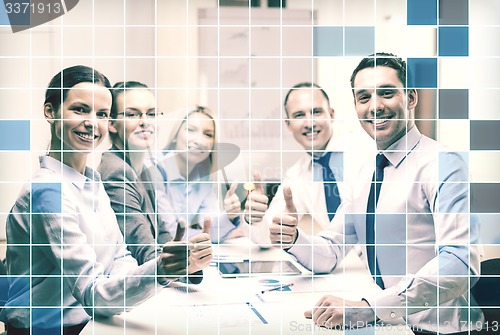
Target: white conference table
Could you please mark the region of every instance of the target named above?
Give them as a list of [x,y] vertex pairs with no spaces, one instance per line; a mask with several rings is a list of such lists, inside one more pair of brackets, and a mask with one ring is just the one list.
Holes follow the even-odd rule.
[[[125,313],[110,318],[91,320],[81,333],[89,335],[106,334],[142,335],[153,334],[305,334],[327,333],[332,334],[343,334],[342,330],[329,330],[315,326],[312,320],[306,319],[303,314],[305,310],[311,309],[320,298],[327,293],[351,299],[360,299],[366,291],[380,289],[373,282],[369,273],[355,253],[349,254],[344,261],[331,275],[313,275],[298,264],[291,256],[277,248],[263,250],[245,238],[239,238],[223,244],[213,246],[215,256],[243,259],[260,260],[290,260],[302,271],[302,275],[255,275],[243,278],[221,278],[216,265],[204,270],[204,279],[200,285],[188,285],[175,283],[166,288],[159,287],[157,294],[149,300]],[[345,334],[414,334],[406,325],[388,327],[380,326],[347,330]],[[263,290],[279,287],[268,283],[278,281],[281,285],[293,283],[289,291],[275,291],[262,293]]]

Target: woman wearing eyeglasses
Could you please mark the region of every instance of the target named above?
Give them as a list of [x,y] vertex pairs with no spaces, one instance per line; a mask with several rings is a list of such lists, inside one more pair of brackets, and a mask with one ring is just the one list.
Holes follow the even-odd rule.
[[217,152],[214,148],[217,136],[216,120],[210,109],[199,106],[195,108],[181,111],[174,117],[165,156],[158,161],[158,167],[162,173],[165,184],[163,188],[158,191],[158,206],[161,228],[172,233],[175,229],[177,220],[181,218],[188,224],[187,236],[194,236],[200,233],[203,217],[208,216],[212,218],[211,237],[213,243],[223,242],[240,224],[241,203],[235,192],[237,184],[233,184],[228,190],[223,201],[224,210],[221,214],[217,193],[217,184],[211,180],[211,174],[217,172]]
[[[115,83],[113,88],[115,99],[111,108],[111,118],[109,125],[112,148],[103,154],[98,170],[102,176],[105,188],[111,200],[112,207],[116,214],[117,220],[129,249],[140,265],[155,258],[159,250],[157,243],[164,243],[173,239],[177,231],[178,221],[173,232],[158,231],[154,189],[154,185],[150,185],[140,180],[140,176],[143,171],[144,162],[151,154],[151,147],[154,146],[156,134],[156,117],[162,113],[157,112],[155,95],[145,84],[133,81]],[[189,240],[190,249],[189,267],[186,274],[192,274],[208,266],[212,257],[211,243],[208,234],[204,233]],[[196,279],[191,282],[200,282]]]
[[9,279],[8,301],[0,314],[0,320],[7,324],[7,335],[32,334],[78,334],[92,316],[110,316],[143,302],[154,294],[157,281],[164,282],[166,277],[178,277],[184,273],[187,266],[187,245],[181,242],[166,243],[160,255],[139,266],[127,250],[116,221],[115,215],[98,173],[86,166],[87,155],[108,135],[108,121],[112,100],[109,81],[104,75],[87,66],[75,66],[65,69],[52,78],[45,95],[44,114],[51,128],[51,140],[48,155],[40,157],[40,168],[22,190],[7,218],[6,226],[7,240],[7,264]]

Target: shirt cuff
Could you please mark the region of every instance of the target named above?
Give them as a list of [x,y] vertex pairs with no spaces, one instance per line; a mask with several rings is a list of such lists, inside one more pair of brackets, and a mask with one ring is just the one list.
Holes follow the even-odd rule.
[[314,271],[312,264],[313,246],[313,237],[300,231],[298,228],[297,233],[297,237],[295,243],[288,249],[286,251],[295,257],[300,264],[310,271]]
[[307,251],[310,251],[312,242],[312,237],[307,234],[303,233],[300,229],[297,229],[297,237],[294,243],[287,251],[292,254],[294,255],[298,254],[302,254],[305,250],[304,251],[304,247],[307,248]]
[[381,321],[393,324],[404,322],[403,318],[407,313],[405,306],[405,300],[404,296],[398,293],[398,287],[394,286],[367,296],[363,297],[363,300],[367,301],[372,309],[373,309],[376,315]]

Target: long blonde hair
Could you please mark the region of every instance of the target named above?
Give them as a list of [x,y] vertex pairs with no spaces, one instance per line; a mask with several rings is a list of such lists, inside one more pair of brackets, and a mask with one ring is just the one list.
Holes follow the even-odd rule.
[[200,113],[205,115],[213,121],[214,125],[214,144],[208,157],[205,161],[199,163],[199,165],[204,164],[209,164],[209,169],[208,174],[212,175],[212,174],[218,170],[217,165],[217,153],[216,146],[218,142],[218,128],[217,121],[213,112],[207,107],[196,105],[194,107],[177,111],[174,116],[167,138],[167,144],[164,151],[168,151],[172,152],[175,151],[176,144],[176,140],[179,132],[184,123],[188,120],[189,116],[195,113]]

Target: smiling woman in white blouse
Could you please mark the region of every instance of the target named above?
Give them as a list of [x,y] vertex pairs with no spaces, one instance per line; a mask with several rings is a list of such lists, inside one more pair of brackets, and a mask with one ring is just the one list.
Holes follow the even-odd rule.
[[9,278],[9,297],[0,317],[7,325],[8,334],[30,334],[30,329],[39,334],[78,334],[91,317],[114,315],[142,302],[154,294],[157,284],[184,274],[186,270],[188,253],[185,244],[176,241],[166,244],[158,257],[139,266],[126,248],[107,195],[97,172],[86,166],[87,155],[108,135],[108,120],[113,99],[108,79],[96,70],[85,66],[74,66],[65,69],[52,78],[46,93],[43,111],[51,129],[51,141],[48,155],[40,157],[40,168],[23,188],[8,216],[6,225],[7,241],[7,267]]
[[204,217],[211,217],[211,226],[210,235],[212,242],[217,243],[222,242],[231,235],[240,224],[241,203],[235,191],[237,184],[233,183],[228,189],[223,201],[224,210],[221,212],[217,194],[217,190],[210,176],[217,171],[217,123],[214,115],[208,107],[196,106],[178,112],[172,119],[165,155],[158,160],[157,168],[162,172],[164,187],[157,190],[157,196],[159,220],[159,230],[168,232],[172,235],[180,218],[187,223],[187,239],[198,234],[202,231]]

